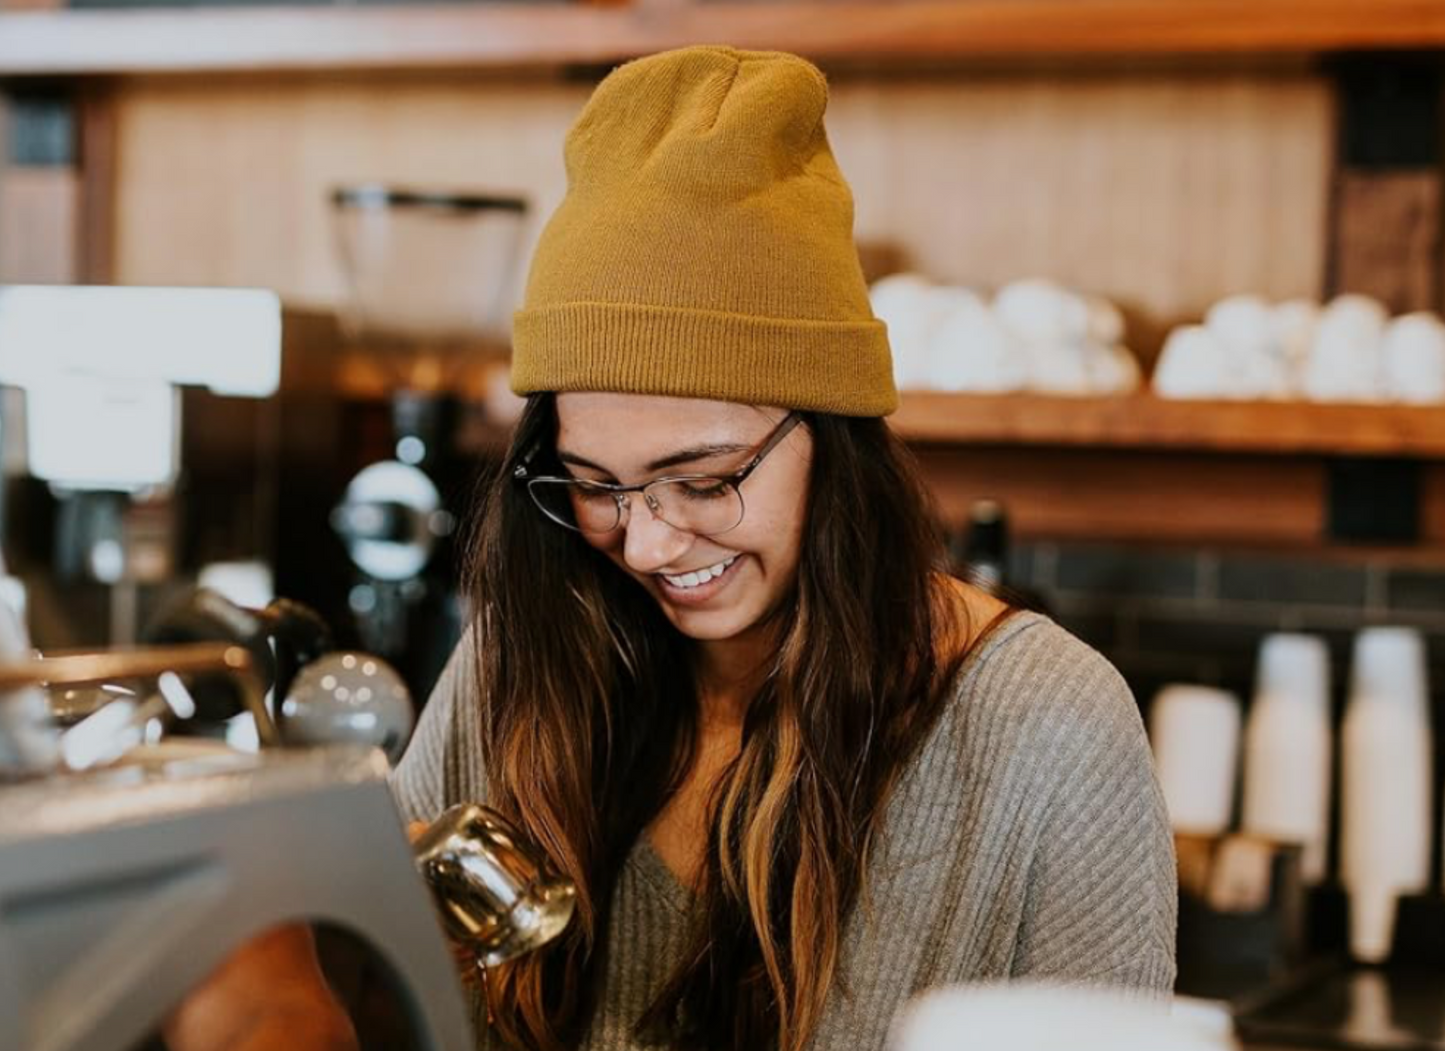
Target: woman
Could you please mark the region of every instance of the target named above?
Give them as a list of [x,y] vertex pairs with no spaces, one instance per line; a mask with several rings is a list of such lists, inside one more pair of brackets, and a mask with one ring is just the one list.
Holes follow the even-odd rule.
[[542,235],[514,332],[513,386],[530,402],[480,516],[470,583],[475,623],[431,700],[393,786],[406,817],[424,821],[455,801],[480,799],[514,817],[580,888],[578,918],[553,947],[489,972],[478,1026],[483,1047],[627,1049],[656,1046],[717,1049],[883,1048],[891,1019],[909,997],[935,984],[1031,977],[1166,993],[1173,978],[1174,871],[1169,836],[1137,711],[1117,672],[1061,629],[949,578],[910,461],[881,420],[897,403],[884,327],[872,317],[852,240],[852,201],[822,127],[827,88],[816,68],[793,56],[697,47],[628,63],[603,81],[567,139],[568,194]]

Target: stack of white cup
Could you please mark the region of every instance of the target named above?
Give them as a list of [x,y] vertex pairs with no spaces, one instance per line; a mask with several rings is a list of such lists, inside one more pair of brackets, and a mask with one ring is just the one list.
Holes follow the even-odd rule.
[[1361,631],[1355,641],[1350,690],[1342,731],[1341,879],[1350,895],[1352,953],[1365,962],[1381,962],[1388,956],[1393,937],[1398,897],[1425,891],[1429,880],[1432,740],[1427,696],[1424,645],[1419,633],[1409,628],[1374,628]]
[[1333,739],[1329,699],[1329,655],[1324,641],[1314,636],[1282,633],[1266,636],[1260,649],[1255,692],[1245,732],[1242,821],[1243,831],[1283,842],[1302,845],[1302,874],[1307,883],[1320,883],[1326,875]]
[[904,273],[887,276],[874,284],[869,294],[875,315],[887,324],[898,388],[996,394],[1023,391],[1061,395],[1119,395],[1135,390],[1143,382],[1136,357],[1123,346],[1125,320],[1116,306],[1101,297],[1086,295],[1041,278],[1016,281],[1002,288],[990,301],[969,289],[935,284],[919,274]]
[[1445,403],[1445,323],[1434,313],[1420,312],[1392,318],[1384,303],[1364,295],[1342,295],[1323,305],[1302,298],[1273,305],[1256,295],[1237,295],[1219,301],[1210,308],[1201,324],[1180,326],[1169,333],[1151,381],[1156,392],[1164,398],[1282,399],[1297,398],[1326,402],[1397,402],[1430,405]]

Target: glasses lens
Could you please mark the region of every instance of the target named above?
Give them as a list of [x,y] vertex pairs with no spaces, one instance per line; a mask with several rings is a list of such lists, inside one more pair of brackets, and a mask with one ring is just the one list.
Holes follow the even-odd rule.
[[616,496],[607,490],[590,486],[584,482],[547,479],[536,479],[529,484],[528,489],[535,503],[549,518],[566,527],[589,533],[606,533],[617,527],[620,517],[620,511]]
[[655,503],[655,513],[665,522],[677,529],[699,535],[715,535],[726,532],[737,526],[743,518],[744,506],[740,492],[731,482],[716,478],[692,478],[672,480],[656,483],[647,489],[647,494]]

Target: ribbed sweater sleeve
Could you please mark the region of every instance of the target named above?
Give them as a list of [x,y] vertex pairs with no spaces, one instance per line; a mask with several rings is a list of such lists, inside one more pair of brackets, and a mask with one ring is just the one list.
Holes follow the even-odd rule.
[[452,654],[423,709],[411,742],[389,781],[396,804],[406,821],[430,820],[456,802],[484,802],[485,782],[479,754],[480,731],[474,632],[468,631]]
[[1138,708],[1127,685],[1109,663],[1077,641],[1060,633],[1055,667],[1069,667],[1069,675],[1053,680],[1053,693],[1028,748],[1037,776],[1044,781],[1037,798],[1044,811],[1035,852],[1026,880],[1026,896],[1012,970],[1013,977],[1106,984],[1144,992],[1165,993],[1172,988],[1177,897],[1172,837]]

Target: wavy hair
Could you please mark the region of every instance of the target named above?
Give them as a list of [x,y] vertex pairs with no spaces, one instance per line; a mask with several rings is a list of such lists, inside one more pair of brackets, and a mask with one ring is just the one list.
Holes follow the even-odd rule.
[[[911,457],[881,420],[807,414],[814,446],[797,578],[772,614],[778,642],[764,682],[745,713],[741,747],[712,794],[706,858],[689,942],[675,972],[639,1023],[639,1032],[699,1051],[800,1051],[814,1031],[838,974],[843,930],[858,898],[892,785],[937,718],[964,657],[938,641],[964,638],[964,612],[938,576],[947,559]],[[507,1044],[532,1051],[561,1051],[577,1045],[597,1004],[610,906],[620,870],[639,837],[683,781],[698,748],[698,702],[692,643],[670,624],[644,589],[580,537],[545,522],[511,476],[524,455],[553,468],[557,422],[554,395],[532,395],[500,469],[485,488],[466,574],[478,636],[482,755],[491,804],[516,820],[579,887],[577,916],[567,933],[547,948],[489,972],[486,994],[491,1021]]]

